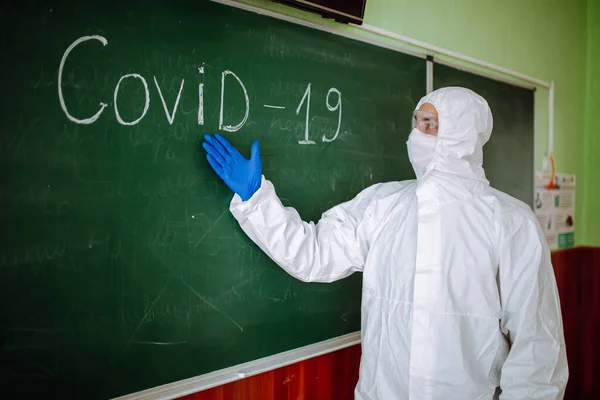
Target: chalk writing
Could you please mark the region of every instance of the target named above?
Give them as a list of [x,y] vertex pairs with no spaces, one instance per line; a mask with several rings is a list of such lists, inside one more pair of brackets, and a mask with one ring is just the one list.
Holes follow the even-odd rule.
[[[321,140],[324,142],[331,142],[337,138],[341,127],[342,111],[342,99],[341,94],[336,88],[331,88],[327,95],[326,104],[329,111],[338,111],[338,124],[335,135],[330,139],[323,135]],[[296,114],[298,114],[306,100],[306,110],[304,130],[304,139],[300,140],[298,144],[315,144],[315,142],[309,139],[310,102],[311,92],[311,84],[309,83],[303,96],[296,110]],[[333,93],[337,94],[338,98],[337,103],[335,106],[330,105],[329,100],[329,96]]]
[[12,250],[11,253],[2,252],[0,256],[0,268],[18,267],[18,266],[23,265],[41,263],[63,257],[65,255],[66,247],[65,243],[55,242],[57,243],[41,244]]
[[82,124],[90,124],[96,121],[102,113],[107,105],[106,103],[100,102],[100,109],[91,117],[83,119],[79,119],[71,115],[68,111],[64,101],[62,89],[62,80],[64,65],[69,54],[79,44],[89,40],[98,40],[105,46],[108,44],[107,39],[101,36],[96,35],[92,36],[85,36],[78,39],[71,44],[64,53],[59,66],[58,77],[58,94],[61,107],[68,119],[75,123]]
[[181,84],[172,110],[173,111],[169,112],[168,107],[166,103],[162,93],[159,85],[156,79],[156,76],[154,76],[154,81],[164,108],[165,114],[170,125],[174,124],[173,123],[181,95],[184,85],[184,79],[181,80]]
[[[219,129],[230,132],[235,132],[241,128],[245,123],[248,118],[249,112],[249,99],[248,94],[246,88],[240,79],[236,74],[231,71],[227,71],[222,72],[221,91],[221,102],[219,124]],[[223,105],[224,99],[225,77],[228,75],[233,76],[237,81],[241,87],[244,93],[245,101],[245,108],[246,106],[244,117],[238,124],[234,126],[230,125],[223,125]]]
[[[114,109],[116,117],[119,123],[123,125],[136,125],[146,114],[148,110],[150,104],[150,100],[148,86],[146,81],[143,77],[138,74],[128,74],[121,77],[118,82],[115,88],[114,93]],[[143,111],[140,117],[135,120],[131,122],[127,122],[123,121],[119,113],[118,108],[118,93],[120,84],[122,80],[129,77],[140,79],[143,84],[145,92],[145,102]]]
[[[137,126],[147,114],[151,101],[151,97],[146,78],[138,73],[132,72],[119,77],[113,92],[113,105],[115,117],[118,123],[125,126]],[[223,70],[221,74],[221,90],[218,125],[220,131],[237,132],[247,124],[250,114],[250,97],[247,87],[238,75],[230,70]],[[83,82],[76,82],[74,71],[82,68],[78,66],[72,67],[70,72],[64,72],[66,60],[74,48],[87,41],[98,40],[105,46],[109,43],[105,37],[98,35],[78,37],[65,51],[59,65],[58,76],[58,92],[59,102],[66,117],[76,124],[92,124],[100,117],[108,103],[100,102],[100,107],[95,114],[87,118],[77,118],[70,113],[63,97],[63,87],[82,88]],[[163,76],[161,85],[154,74],[153,80],[169,126],[174,124],[185,84],[185,78],[178,81],[174,78],[170,80],[170,85],[165,85]],[[136,96],[143,93],[143,108],[137,118],[125,122],[119,110],[119,91],[122,81],[128,78],[140,79],[142,86],[130,92]],[[242,90],[244,98],[244,111],[242,119],[236,123],[230,122],[236,110],[230,106],[225,114],[225,88],[228,76],[232,76]],[[325,105],[330,112],[337,112],[337,126],[330,137],[324,133],[321,138],[322,142],[331,142],[337,139],[341,131],[342,119],[342,94],[337,88],[330,88],[327,94]],[[298,144],[316,144],[309,137],[311,90],[311,83],[309,83],[296,109],[297,116],[304,105],[306,109],[304,120],[304,138]],[[204,82],[199,82],[198,89],[197,125],[204,125],[205,121]],[[270,93],[280,95],[295,94],[299,86],[295,84],[284,84],[278,82],[270,84]],[[162,144],[155,144],[155,162],[160,152],[166,159],[175,160],[176,154],[172,148],[162,149]],[[92,96],[87,92],[75,90],[75,99],[80,103],[92,101]],[[163,91],[170,92],[177,87],[177,81],[179,83],[176,96],[171,107],[167,103]],[[94,69],[94,82],[96,86],[106,87],[107,79],[102,80],[98,78],[98,70]],[[39,79],[31,85],[36,88],[46,82],[45,72],[42,68]],[[164,64],[164,55],[160,52],[153,52],[154,63]],[[285,110],[287,106],[276,104],[264,104],[264,108],[274,110]],[[278,127],[285,131],[291,131],[293,123],[291,120]],[[183,62],[180,54],[176,65],[185,65],[185,71],[189,70],[188,58]],[[316,62],[329,62],[325,53],[317,55]],[[205,64],[196,68],[199,75],[205,77]],[[175,69],[172,58],[168,58],[167,67],[171,72]],[[249,64],[246,69],[255,68],[254,64]],[[181,111],[187,115],[193,110]],[[332,95],[337,96],[336,100],[332,102]],[[251,82],[250,89],[255,86]],[[131,143],[137,145],[137,140]]]

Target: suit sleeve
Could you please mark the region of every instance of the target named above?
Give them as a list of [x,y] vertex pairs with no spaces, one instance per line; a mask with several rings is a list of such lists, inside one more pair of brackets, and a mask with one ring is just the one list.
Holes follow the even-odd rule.
[[365,226],[367,209],[375,187],[367,188],[352,200],[336,206],[325,212],[317,223],[303,221],[296,210],[290,207],[284,207],[279,199],[271,182],[263,177],[260,189],[245,203],[236,194],[230,203],[230,210],[247,236],[252,240],[274,261],[282,268],[297,279],[307,282],[330,282],[344,278],[356,271],[362,271],[368,251],[368,244]]
[[549,251],[543,234],[535,218],[531,216],[525,220],[517,218],[502,239],[500,255],[499,283],[503,311],[501,323],[501,329],[510,342],[510,350],[501,371],[501,400],[543,399],[550,400],[563,398],[568,378],[568,369],[559,297]]

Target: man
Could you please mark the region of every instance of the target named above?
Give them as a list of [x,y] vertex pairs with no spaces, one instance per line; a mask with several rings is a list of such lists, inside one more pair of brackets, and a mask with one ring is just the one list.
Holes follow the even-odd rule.
[[325,212],[317,224],[302,221],[294,208],[283,208],[272,184],[262,176],[258,143],[253,143],[251,160],[246,160],[222,136],[207,136],[204,144],[210,164],[236,194],[229,208],[248,236],[279,265],[293,276],[304,281],[329,282],[343,278],[355,271],[363,271],[362,326],[362,356],[355,398],[362,400],[413,400],[538,399],[563,399],[568,373],[559,300],[548,248],[534,216],[525,204],[489,186],[482,166],[483,146],[489,139],[493,125],[491,112],[484,98],[465,88],[445,88],[430,93],[419,102],[408,141],[408,154],[417,176],[417,181],[380,183],[363,190],[357,197]]

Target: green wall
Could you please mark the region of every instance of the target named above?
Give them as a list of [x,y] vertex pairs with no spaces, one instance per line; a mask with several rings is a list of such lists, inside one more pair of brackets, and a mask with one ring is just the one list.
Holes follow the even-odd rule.
[[584,123],[581,145],[581,150],[583,163],[582,168],[582,176],[578,181],[581,207],[586,220],[578,219],[582,222],[581,233],[584,240],[580,243],[600,246],[600,133],[597,127],[598,123],[594,119],[600,117],[600,0],[586,0],[587,17],[584,25],[586,51],[585,58],[585,72],[583,76],[584,105],[582,114]]
[[[578,179],[576,216],[577,220],[576,240],[578,245],[587,244],[600,245],[600,229],[592,227],[600,226],[600,212],[591,207],[600,201],[600,184],[592,185],[594,166],[600,166],[596,155],[600,155],[600,139],[596,131],[593,139],[590,122],[584,132],[584,115],[591,116],[591,112],[583,113],[583,110],[599,110],[599,82],[592,72],[600,60],[599,28],[590,26],[586,31],[586,16],[591,23],[599,21],[599,0],[429,0],[425,2],[412,0],[367,0],[365,23],[504,67],[542,80],[555,82],[555,146],[554,150],[557,172],[576,174]],[[548,89],[540,88],[536,94],[536,169],[541,169],[543,157],[548,147]],[[341,26],[323,18],[264,0],[246,0],[247,3],[333,26]],[[586,70],[586,35],[588,55],[587,61],[588,79],[583,83]],[[363,35],[362,30],[348,26],[347,30]],[[595,82],[595,93],[584,90]]]

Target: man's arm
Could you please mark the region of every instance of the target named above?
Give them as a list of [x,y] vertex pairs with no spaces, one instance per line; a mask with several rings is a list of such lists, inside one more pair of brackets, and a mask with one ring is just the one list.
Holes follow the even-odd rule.
[[250,159],[246,159],[221,135],[205,135],[203,146],[207,152],[207,160],[219,177],[236,193],[229,208],[248,236],[276,262],[290,274],[303,281],[330,282],[347,276],[356,271],[362,270],[368,249],[367,239],[362,225],[366,211],[378,184],[366,189],[353,200],[337,206],[325,213],[317,224],[304,222],[293,208],[284,208],[275,192],[273,185],[261,175],[262,167],[258,142],[252,143]]
[[501,323],[502,332],[510,339],[511,347],[501,372],[501,400],[545,399],[552,400],[563,398],[568,377],[568,370],[559,298],[549,252],[544,236],[533,216],[515,215],[511,224],[507,224],[506,230],[503,236],[500,257],[499,282],[503,313]]
[[334,207],[326,212],[317,223],[303,221],[295,209],[283,206],[271,182],[263,178],[261,186],[251,199],[245,202],[236,194],[232,200],[230,209],[244,231],[256,244],[280,266],[294,277],[303,281],[329,282],[344,278],[355,271],[362,271],[368,249],[367,237],[364,233],[365,213],[377,185],[366,189],[354,199]]

